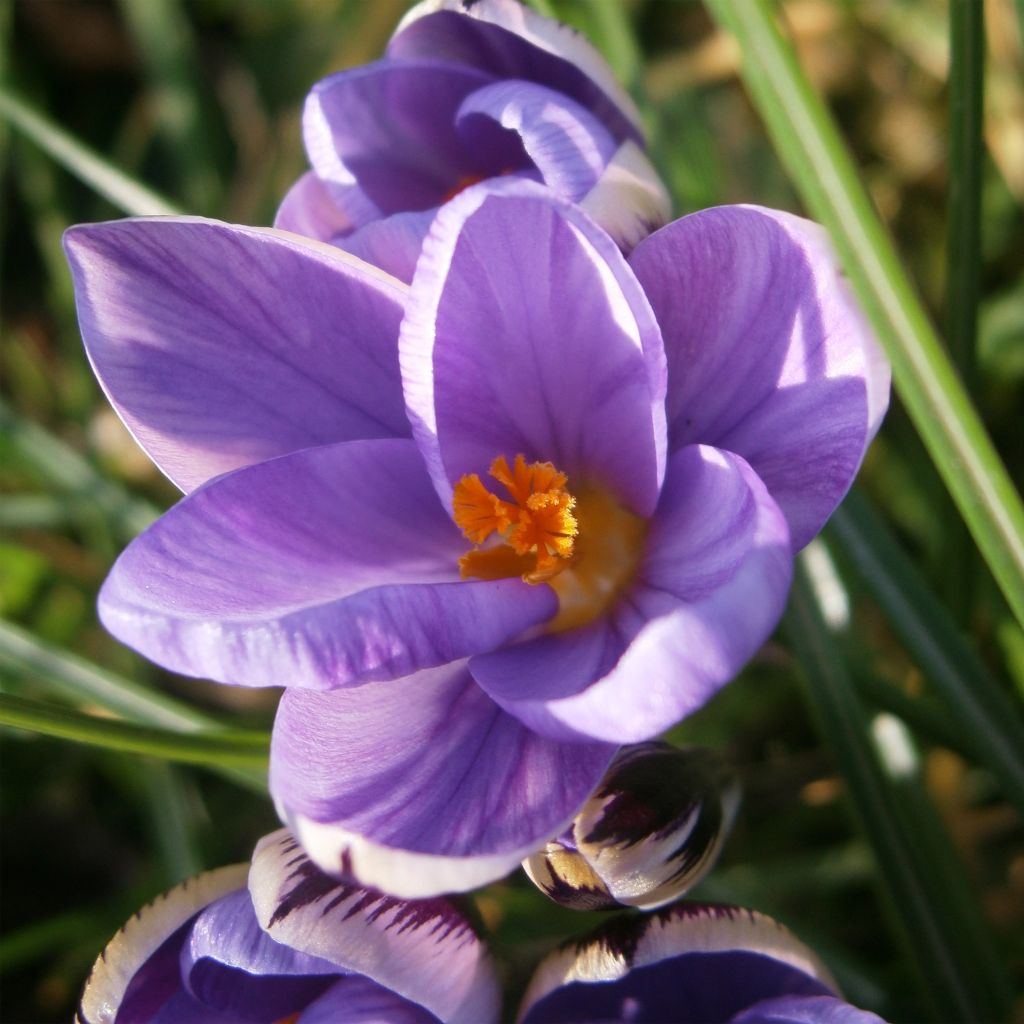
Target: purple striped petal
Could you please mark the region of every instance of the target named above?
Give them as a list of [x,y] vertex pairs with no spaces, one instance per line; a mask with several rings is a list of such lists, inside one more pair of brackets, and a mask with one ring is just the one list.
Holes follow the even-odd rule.
[[353,975],[337,982],[326,992],[307,1007],[297,1019],[296,1024],[438,1024],[438,1018],[424,1008],[361,976]]
[[131,544],[116,563],[100,594],[100,617],[112,634],[163,666],[182,673],[236,684],[328,688],[397,675],[503,644],[552,614],[556,600],[547,588],[529,586],[519,580],[460,581],[457,559],[466,545],[437,500],[413,442],[405,440],[355,442],[308,449],[223,476],[184,499]]
[[760,1002],[742,1011],[731,1019],[730,1024],[885,1024],[876,1014],[862,1010],[838,998],[827,996],[782,996]]
[[[244,887],[248,865],[233,865],[202,874],[185,882],[159,897],[128,920],[96,960],[80,1001],[77,1020],[85,1024],[142,1024],[180,988],[179,954],[185,939],[184,927],[205,906],[226,894]],[[135,985],[134,1007],[123,1004],[135,978],[144,983]]]
[[486,949],[463,916],[447,900],[404,901],[331,880],[319,872],[303,854],[289,834],[283,830],[260,840],[254,855],[248,884],[259,923],[274,940],[311,956],[333,962],[346,971],[354,971],[422,1007],[449,1024],[487,1024],[497,1019],[498,991],[494,969]]
[[617,147],[611,135],[597,119],[578,104],[552,90],[532,83],[515,80],[505,80],[480,88],[468,96],[458,111],[458,129],[468,149],[480,149],[496,143],[495,135],[515,134],[521,141],[521,146],[539,172],[541,180],[562,198],[577,202],[593,189]]
[[176,484],[188,491],[215,475],[300,448],[350,439],[409,436],[399,385],[396,339],[405,296],[401,283],[330,247],[268,229],[238,227],[201,219],[171,218],[121,221],[70,228],[64,239],[73,274],[80,325],[92,365],[111,403],[147,453]]
[[526,994],[519,1018],[521,1024],[564,1024],[600,1021],[672,1021],[676,1024],[726,1024],[737,1013],[766,998],[783,995],[834,996],[830,977],[818,958],[780,924],[756,912],[735,908],[682,904],[642,917],[621,919],[592,933],[587,940],[573,942],[545,959],[535,973]]
[[283,695],[275,724],[271,753],[270,787],[279,811],[315,862],[325,871],[351,876],[361,883],[409,898],[471,889],[507,874],[527,854],[563,829],[601,777],[615,749],[603,744],[564,744],[533,734],[482,694],[461,663],[391,681],[328,694],[290,689]]
[[401,364],[408,412],[416,438],[443,500],[450,501],[452,485],[468,472],[485,473],[496,456],[526,455],[527,461],[550,461],[573,478],[607,486],[631,510],[646,516],[654,509],[664,469],[664,365],[659,331],[648,304],[612,239],[577,210],[531,182],[506,180],[470,188],[442,208],[428,235],[410,292],[410,304],[400,337]]
[[386,52],[388,57],[401,59],[434,58],[484,69],[497,78],[520,79],[537,82],[573,98],[605,124],[618,142],[630,138],[642,141],[638,110],[599,52],[579,32],[542,15],[516,0],[479,0],[469,5],[460,0],[424,0],[407,13],[394,33]]
[[640,243],[629,261],[648,294],[663,331],[669,367],[668,422],[672,449],[697,442],[732,450],[745,458],[764,481],[789,521],[794,550],[802,547],[815,535],[847,491],[888,404],[889,369],[820,227],[783,212],[739,206],[706,210],[678,220]]
[[531,728],[555,738],[589,738],[630,743],[652,738],[704,704],[735,674],[769,636],[784,608],[793,567],[786,521],[758,477],[738,456],[696,444],[675,452],[670,461],[659,506],[648,533],[645,554],[634,581],[607,616],[583,628],[539,637],[471,660],[472,675],[495,700]]
[[378,216],[437,207],[466,175],[499,173],[508,154],[506,144],[499,153],[468,153],[456,130],[456,113],[467,95],[494,80],[490,74],[467,67],[428,60],[401,62],[382,60],[328,77],[315,85],[307,98],[303,116],[304,141],[312,167],[342,210],[357,227]]
[[302,175],[286,194],[278,210],[274,223],[275,228],[330,243],[338,234],[347,234],[355,226],[339,207],[326,187],[312,171]]

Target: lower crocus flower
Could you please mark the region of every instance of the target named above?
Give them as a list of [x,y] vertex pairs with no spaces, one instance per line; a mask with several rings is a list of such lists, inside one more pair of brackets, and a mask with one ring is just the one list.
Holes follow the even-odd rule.
[[739,800],[739,785],[714,752],[699,748],[679,749],[660,743],[630,745],[619,752],[604,778],[563,835],[552,840],[523,863],[524,870],[538,888],[556,902],[573,909],[594,910],[631,906],[649,910],[676,900],[696,885],[712,868],[730,830]]
[[396,1024],[435,1024],[439,1021],[481,1024],[496,1020],[500,995],[490,957],[464,916],[444,900],[406,902],[330,880],[314,867],[284,830],[259,841],[251,865],[242,864],[207,872],[166,893],[131,918],[100,955],[85,986],[78,1013],[78,1024],[364,1024],[386,1021]]
[[128,221],[73,229],[67,236],[83,335],[101,383],[142,446],[188,494],[122,554],[100,594],[100,614],[110,632],[168,669],[235,685],[287,685],[274,728],[270,785],[280,813],[319,866],[406,897],[471,888],[500,876],[565,828],[600,781],[619,743],[649,740],[703,704],[742,667],[773,630],[786,600],[794,552],[816,533],[849,486],[888,401],[888,373],[819,228],[789,214],[730,206],[685,217],[645,239],[626,262],[615,242],[578,209],[530,182],[505,179],[469,188],[440,209],[409,287],[345,253],[292,235],[196,220]]
[[336,244],[409,281],[425,234],[438,206],[470,183],[505,174],[540,181],[560,197],[579,204],[627,250],[670,217],[667,191],[645,156],[637,111],[599,53],[579,34],[515,0],[425,0],[404,17],[380,61],[332,75],[314,86],[304,106],[303,135],[312,170],[299,180],[284,200],[275,225]]
[[842,1001],[829,974],[816,955],[777,922],[758,913],[740,908],[683,904],[648,916],[621,918],[550,955],[538,968],[524,998],[518,1024],[791,1024],[882,1024],[880,1017]]

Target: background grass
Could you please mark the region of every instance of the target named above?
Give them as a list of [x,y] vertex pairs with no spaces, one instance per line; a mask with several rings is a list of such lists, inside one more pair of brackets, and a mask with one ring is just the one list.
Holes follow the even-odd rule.
[[[966,719],[943,670],[973,693],[996,692],[1017,711],[1024,692],[1024,637],[970,542],[918,437],[897,401],[865,464],[858,502],[828,532],[786,628],[714,702],[675,731],[678,739],[721,747],[746,781],[743,809],[721,864],[696,895],[753,906],[781,918],[825,957],[850,999],[893,1020],[971,1019],[971,1011],[1012,1015],[1000,991],[1021,991],[1024,967],[1024,831],[1008,777],[990,766],[984,731]],[[0,676],[5,694],[89,711],[138,717],[131,707],[112,707],[101,681],[122,678],[183,700],[213,722],[266,730],[277,697],[183,680],[148,665],[105,635],[94,617],[95,592],[120,547],[177,495],[134,446],[102,398],[82,352],[59,235],[68,224],[122,215],[1,119],[0,326],[0,614],[16,629],[0,633]],[[124,171],[186,211],[243,223],[267,224],[287,186],[304,168],[298,117],[306,89],[325,73],[376,58],[406,5],[400,0],[21,0],[0,6],[0,83]],[[8,1022],[68,1020],[91,960],[124,919],[153,895],[195,870],[247,858],[256,838],[277,825],[268,801],[239,778],[10,729],[3,732],[1,1013]],[[948,9],[936,0],[795,0],[781,9],[803,66],[828,101],[874,201],[936,325],[947,318],[949,140]],[[550,3],[602,47],[646,111],[654,160],[671,186],[678,214],[723,202],[750,202],[800,211],[799,201],[738,78],[738,50],[698,3],[642,0],[622,3]],[[978,279],[980,330],[970,358],[972,395],[1015,480],[1024,478],[1021,402],[1024,372],[1024,65],[1019,4],[988,0]],[[554,908],[517,876],[476,896],[514,993],[553,941],[589,924],[590,918]],[[878,563],[931,611],[916,634],[863,570],[854,540],[890,540]],[[856,703],[836,712],[873,758],[862,777],[852,772],[819,699],[835,681]],[[929,657],[929,643],[951,637],[944,661]],[[832,600],[832,616],[814,618],[815,596]],[[821,660],[804,648],[815,634],[826,639]]]

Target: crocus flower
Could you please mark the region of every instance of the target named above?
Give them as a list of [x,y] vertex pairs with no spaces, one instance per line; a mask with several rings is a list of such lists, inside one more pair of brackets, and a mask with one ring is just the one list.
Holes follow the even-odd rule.
[[77,1024],[366,1024],[374,1020],[396,1024],[486,1024],[497,1019],[499,995],[492,959],[465,918],[446,900],[407,902],[338,882],[323,875],[306,859],[285,830],[262,838],[251,862],[207,872],[166,893],[130,918],[97,959],[80,1001]]
[[716,753],[702,748],[677,749],[660,742],[625,746],[567,830],[523,862],[524,871],[541,891],[558,904],[582,911],[632,906],[648,911],[678,899],[697,884],[713,866],[728,835],[739,801],[739,787]]
[[440,209],[409,287],[335,248],[273,231],[188,219],[125,221],[72,229],[67,236],[83,336],[103,388],[138,441],[188,495],[124,551],[99,595],[101,619],[114,635],[170,670],[231,684],[287,686],[274,727],[270,784],[279,812],[318,866],[405,898],[470,889],[502,875],[566,827],[600,781],[619,744],[649,740],[703,704],[745,664],[774,628],[786,600],[794,552],[817,532],[851,482],[888,399],[888,373],[819,228],[791,215],[750,207],[715,208],[679,220],[642,241],[627,262],[614,241],[579,209],[532,182],[504,179],[470,187]]
[[537,969],[524,998],[518,1024],[667,1024],[882,1024],[880,1017],[842,1001],[829,974],[816,955],[780,924],[761,914],[739,908],[682,904],[644,917],[621,918],[548,956]]
[[284,198],[275,226],[339,245],[408,282],[423,238],[438,206],[470,183],[505,174],[541,181],[561,197],[579,204],[627,250],[670,217],[668,193],[645,155],[637,110],[599,53],[581,35],[515,0],[426,0],[409,11],[390,40],[383,60],[326,77],[311,90],[303,113],[303,136],[311,167]]

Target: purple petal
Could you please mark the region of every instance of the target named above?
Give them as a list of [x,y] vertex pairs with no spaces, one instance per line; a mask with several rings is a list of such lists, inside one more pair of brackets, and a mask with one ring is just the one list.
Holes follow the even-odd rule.
[[424,239],[436,213],[435,208],[420,212],[403,212],[373,220],[346,236],[333,239],[334,244],[363,260],[380,268],[405,283],[411,282]]
[[447,900],[404,901],[329,879],[311,864],[288,833],[282,830],[261,840],[254,854],[249,886],[259,923],[274,940],[304,953],[333,962],[346,972],[356,972],[426,1009],[449,1024],[483,1024],[497,1019],[498,989],[493,965],[485,947],[462,915]]
[[435,58],[485,69],[496,78],[521,79],[542,84],[573,98],[605,124],[618,142],[630,137],[642,142],[638,110],[599,52],[580,33],[513,0],[478,0],[469,6],[461,0],[424,0],[405,15],[387,47],[387,57],[404,59]]
[[[142,909],[130,919],[113,938],[96,961],[84,989],[79,1008],[79,1020],[84,1024],[141,1024],[180,987],[179,952],[185,939],[183,927],[207,904],[245,885],[247,865],[233,865],[202,874],[181,884]],[[135,1010],[118,1015],[133,980],[142,975],[144,997],[140,996]]]
[[408,412],[416,438],[443,500],[450,501],[451,487],[464,473],[484,473],[496,456],[526,455],[527,461],[550,461],[573,478],[607,486],[634,512],[647,515],[654,509],[664,469],[663,356],[658,326],[641,291],[613,241],[579,211],[532,182],[506,180],[471,187],[442,208],[428,235],[412,286],[399,346]]
[[881,1018],[873,1013],[861,1010],[838,998],[823,996],[785,996],[764,1000],[742,1011],[731,1019],[730,1024],[884,1024]]
[[548,588],[530,586],[518,580],[462,581],[457,562],[466,545],[437,500],[413,442],[404,440],[352,442],[301,451],[221,477],[184,499],[131,544],[116,563],[100,594],[100,618],[115,636],[163,666],[182,673],[242,685],[282,685],[327,688],[398,675],[500,645],[553,614],[555,600]]
[[188,491],[215,475],[303,447],[358,438],[409,436],[399,386],[396,340],[405,291],[400,283],[332,248],[269,229],[246,228],[197,219],[125,220],[70,228],[64,239],[73,274],[81,329],[93,367],[112,404],[147,453],[174,482]]
[[350,976],[339,981],[322,996],[310,1004],[299,1017],[295,1024],[438,1024],[438,1019],[424,1008],[361,976]]
[[561,198],[577,202],[593,189],[616,149],[616,144],[602,124],[580,105],[552,90],[532,83],[514,80],[497,82],[470,93],[458,111],[458,128],[468,148],[475,149],[494,143],[493,133],[507,134],[514,133],[523,141],[521,145],[540,174],[541,180]]
[[492,81],[491,76],[475,69],[429,60],[398,62],[384,60],[330,76],[315,85],[307,99],[303,116],[304,139],[311,165],[339,206],[357,227],[377,216],[436,207],[468,175],[498,173],[505,154],[469,153],[456,132],[456,113],[467,95]]
[[545,958],[530,983],[520,1015],[521,1024],[564,1024],[595,1021],[672,1021],[681,1024],[726,1024],[734,1014],[765,998],[790,994],[808,996],[833,995],[829,976],[815,955],[778,923],[758,913],[737,908],[680,904],[663,911],[615,922]]
[[239,1024],[239,1018],[231,1013],[225,1013],[205,1006],[184,991],[179,991],[157,1010],[122,1020],[122,1016],[117,1017],[117,1024]]
[[601,777],[615,749],[601,744],[563,744],[532,734],[482,693],[461,663],[391,681],[324,695],[289,689],[282,698],[272,738],[270,786],[277,806],[315,862],[325,870],[350,875],[363,883],[409,898],[470,889],[503,876],[549,837],[561,831]]
[[731,679],[769,636],[785,605],[793,565],[784,517],[758,478],[738,456],[703,446],[691,446],[676,452],[670,460],[659,506],[648,533],[645,553],[635,580],[606,617],[580,629],[548,635],[472,659],[472,674],[495,700],[530,727],[554,738],[595,738],[619,743],[650,739],[700,707]]
[[268,1024],[299,1010],[327,989],[340,970],[336,964],[282,945],[268,936],[257,923],[248,889],[243,889],[223,897],[203,910],[192,924],[188,939],[181,953],[181,972],[190,993],[204,1004],[220,1011],[236,1013],[247,1020],[266,1020]]
[[687,216],[656,233],[639,245],[629,260],[655,308],[664,334],[670,378],[667,408],[672,449],[698,441],[733,451],[745,458],[762,478],[789,521],[794,549],[802,548],[819,529],[846,492],[888,404],[889,369],[819,226],[788,214],[752,207],[722,207]]
[[613,237],[621,249],[627,253],[652,231],[666,223],[671,215],[671,202],[663,182],[640,147],[631,139],[621,145],[607,165],[593,188],[580,202],[580,208]]
[[298,179],[285,196],[278,210],[274,223],[274,228],[327,242],[331,241],[336,235],[349,233],[354,225],[338,206],[325,186],[313,172],[307,172]]

